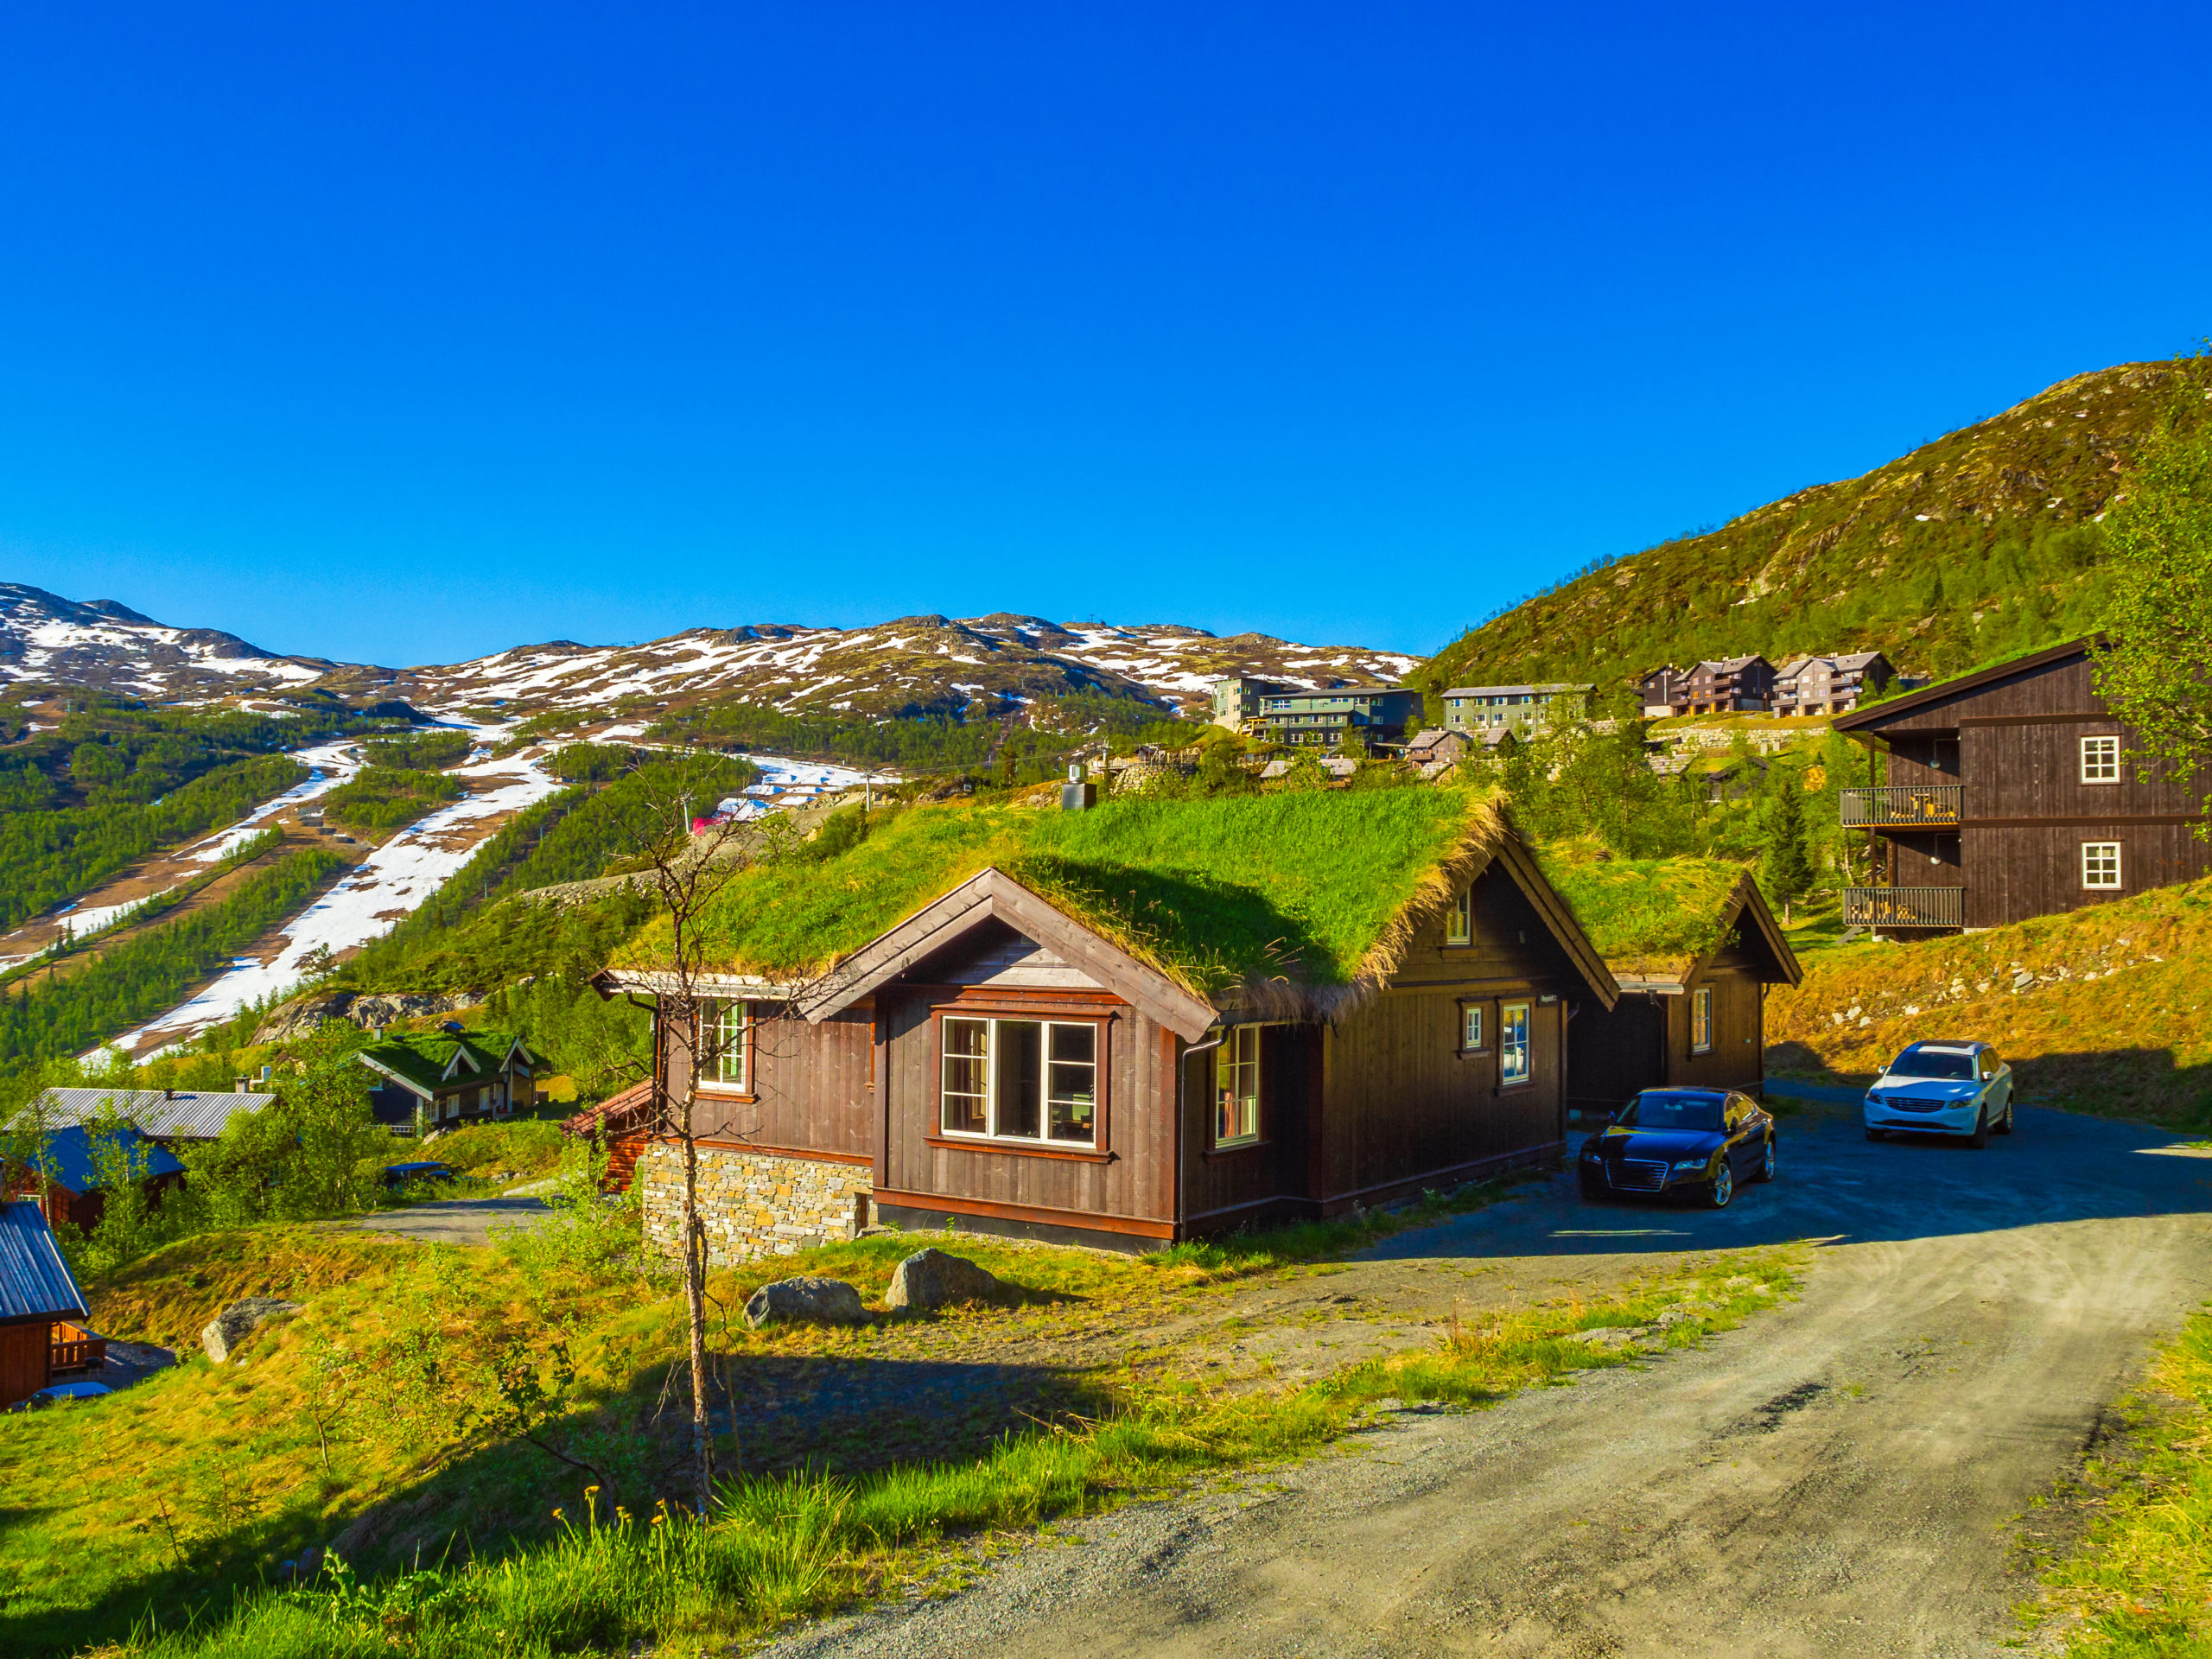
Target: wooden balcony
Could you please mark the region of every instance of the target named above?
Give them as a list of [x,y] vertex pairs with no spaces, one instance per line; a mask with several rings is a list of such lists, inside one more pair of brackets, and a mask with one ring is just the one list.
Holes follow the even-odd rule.
[[53,1326],[50,1345],[50,1370],[54,1374],[100,1369],[105,1361],[106,1338],[68,1322],[60,1322]]
[[1941,827],[1959,825],[1963,812],[1963,785],[1929,785],[1847,789],[1840,791],[1840,820],[1842,827],[1868,829]]
[[1874,928],[1959,928],[1963,926],[1963,887],[1843,887],[1843,920],[1847,926]]

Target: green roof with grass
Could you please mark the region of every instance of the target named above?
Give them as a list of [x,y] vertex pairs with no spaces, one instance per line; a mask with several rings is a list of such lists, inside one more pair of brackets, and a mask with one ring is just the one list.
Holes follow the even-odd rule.
[[[358,1052],[364,1064],[372,1061],[428,1090],[451,1090],[474,1085],[492,1077],[515,1040],[512,1034],[490,1029],[474,1029],[459,1036],[443,1030],[393,1034]],[[471,1052],[480,1064],[473,1071],[466,1065],[449,1080],[444,1075],[457,1050],[465,1047]]]
[[1550,842],[1538,849],[1538,861],[1547,878],[1571,907],[1600,956],[1620,978],[1676,977],[1719,944],[1732,898],[1751,867],[1729,861],[1687,856],[1639,860],[1615,856],[1593,837]]
[[[1446,870],[1488,855],[1505,827],[1495,796],[1457,788],[1408,788],[1365,791],[1308,791],[1196,801],[1118,800],[1078,813],[1020,805],[922,805],[876,815],[866,838],[823,860],[807,850],[742,871],[715,895],[699,927],[702,969],[787,982],[812,978],[981,871],[995,867],[1200,998],[1215,998],[1249,981],[1323,988],[1371,980],[1395,964],[1414,902],[1442,903]],[[650,973],[667,960],[669,923],[659,918],[616,953],[613,968]]]

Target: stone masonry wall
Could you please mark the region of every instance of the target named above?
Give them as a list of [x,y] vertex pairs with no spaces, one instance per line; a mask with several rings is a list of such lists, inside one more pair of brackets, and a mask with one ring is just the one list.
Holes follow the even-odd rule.
[[[709,1262],[719,1266],[854,1237],[857,1196],[873,1192],[870,1167],[704,1145],[699,1148],[699,1199],[708,1233]],[[683,1203],[683,1148],[677,1142],[655,1141],[645,1147],[636,1168],[643,1201],[645,1234],[649,1244],[668,1255],[677,1254]]]

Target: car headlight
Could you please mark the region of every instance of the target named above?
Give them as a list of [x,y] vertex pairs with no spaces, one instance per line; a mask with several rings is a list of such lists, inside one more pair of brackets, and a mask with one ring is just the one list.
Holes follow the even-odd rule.
[[1677,1161],[1673,1166],[1674,1173],[1683,1173],[1704,1171],[1710,1160],[1705,1158],[1694,1158]]

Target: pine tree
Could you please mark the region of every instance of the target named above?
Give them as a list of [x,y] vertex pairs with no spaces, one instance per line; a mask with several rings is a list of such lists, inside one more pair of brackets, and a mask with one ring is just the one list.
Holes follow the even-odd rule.
[[1769,842],[1765,861],[1766,887],[1770,897],[1783,903],[1785,922],[1790,919],[1795,899],[1804,895],[1813,885],[1814,868],[1806,849],[1801,779],[1794,772],[1785,772],[1780,779],[1778,793],[1769,819]]

